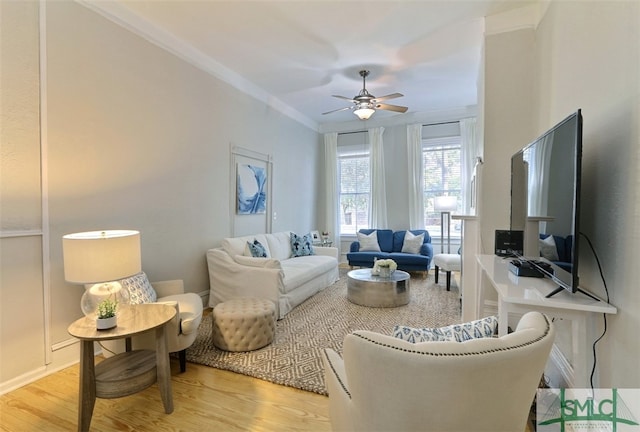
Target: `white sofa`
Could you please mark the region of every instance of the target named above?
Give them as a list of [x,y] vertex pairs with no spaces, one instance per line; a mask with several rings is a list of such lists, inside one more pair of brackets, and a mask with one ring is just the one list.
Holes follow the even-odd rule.
[[[271,300],[276,306],[276,316],[281,319],[294,308],[321,290],[334,283],[339,279],[338,266],[338,249],[333,247],[322,247],[314,246],[315,255],[307,256],[293,257],[289,231],[270,234],[261,234],[223,239],[222,247],[207,250],[207,259],[210,283],[209,306],[214,307],[219,303],[238,297],[256,297]],[[267,258],[252,257],[246,244],[255,240],[259,241],[266,248]]]

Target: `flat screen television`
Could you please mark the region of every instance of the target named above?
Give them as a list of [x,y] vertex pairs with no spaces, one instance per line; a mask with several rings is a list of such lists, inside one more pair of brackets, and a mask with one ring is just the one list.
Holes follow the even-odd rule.
[[[578,267],[578,249],[580,233],[580,195],[583,121],[581,111],[577,110],[512,156],[511,163],[511,230],[525,230],[527,218],[535,218],[539,220],[539,234],[542,256],[551,262],[552,271],[540,271],[547,277],[557,283],[559,287],[548,295],[548,297],[564,290],[574,293],[579,291],[593,297],[579,288]],[[526,257],[533,261],[534,265],[537,257]]]

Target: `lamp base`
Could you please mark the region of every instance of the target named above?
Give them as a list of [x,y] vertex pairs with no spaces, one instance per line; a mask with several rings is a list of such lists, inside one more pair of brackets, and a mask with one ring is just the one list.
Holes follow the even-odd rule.
[[81,299],[81,308],[86,317],[92,320],[98,320],[98,310],[101,304],[108,302],[112,304],[116,311],[120,307],[129,304],[129,291],[118,282],[107,282],[93,285],[87,287]]

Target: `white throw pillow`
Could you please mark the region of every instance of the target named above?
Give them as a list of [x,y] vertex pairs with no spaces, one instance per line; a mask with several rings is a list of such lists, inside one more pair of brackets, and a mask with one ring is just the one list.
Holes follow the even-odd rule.
[[556,246],[555,241],[552,235],[550,235],[544,239],[539,240],[540,254],[542,257],[550,261],[559,261],[559,259]]
[[359,251],[370,251],[379,252],[381,251],[378,243],[377,232],[378,231],[374,231],[367,235],[358,231],[357,235],[358,241],[360,245]]
[[120,284],[128,290],[130,298],[130,304],[138,304],[151,303],[157,301],[157,295],[144,272],[141,272],[133,276],[120,280]]
[[496,333],[498,322],[497,316],[491,316],[474,321],[437,328],[415,328],[398,325],[394,327],[393,336],[400,339],[414,343],[418,343],[432,341],[451,341],[462,342],[473,339],[491,337]]
[[424,240],[424,233],[417,235],[415,235],[408,230],[405,233],[403,244],[401,252],[406,253],[416,254],[420,253],[420,250]]

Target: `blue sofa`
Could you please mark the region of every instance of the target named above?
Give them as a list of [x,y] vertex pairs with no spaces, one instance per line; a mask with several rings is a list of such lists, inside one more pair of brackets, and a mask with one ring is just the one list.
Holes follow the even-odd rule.
[[362,229],[358,232],[368,235],[377,230],[377,235],[380,252],[368,251],[360,251],[360,243],[357,241],[351,243],[350,251],[347,255],[348,262],[350,266],[365,267],[373,267],[374,259],[393,259],[397,264],[399,270],[408,271],[425,271],[425,276],[430,267],[433,256],[433,249],[428,231],[424,230],[410,230],[415,235],[419,235],[425,233],[424,239],[419,254],[405,253],[401,252],[406,231],[395,231],[384,229]]

